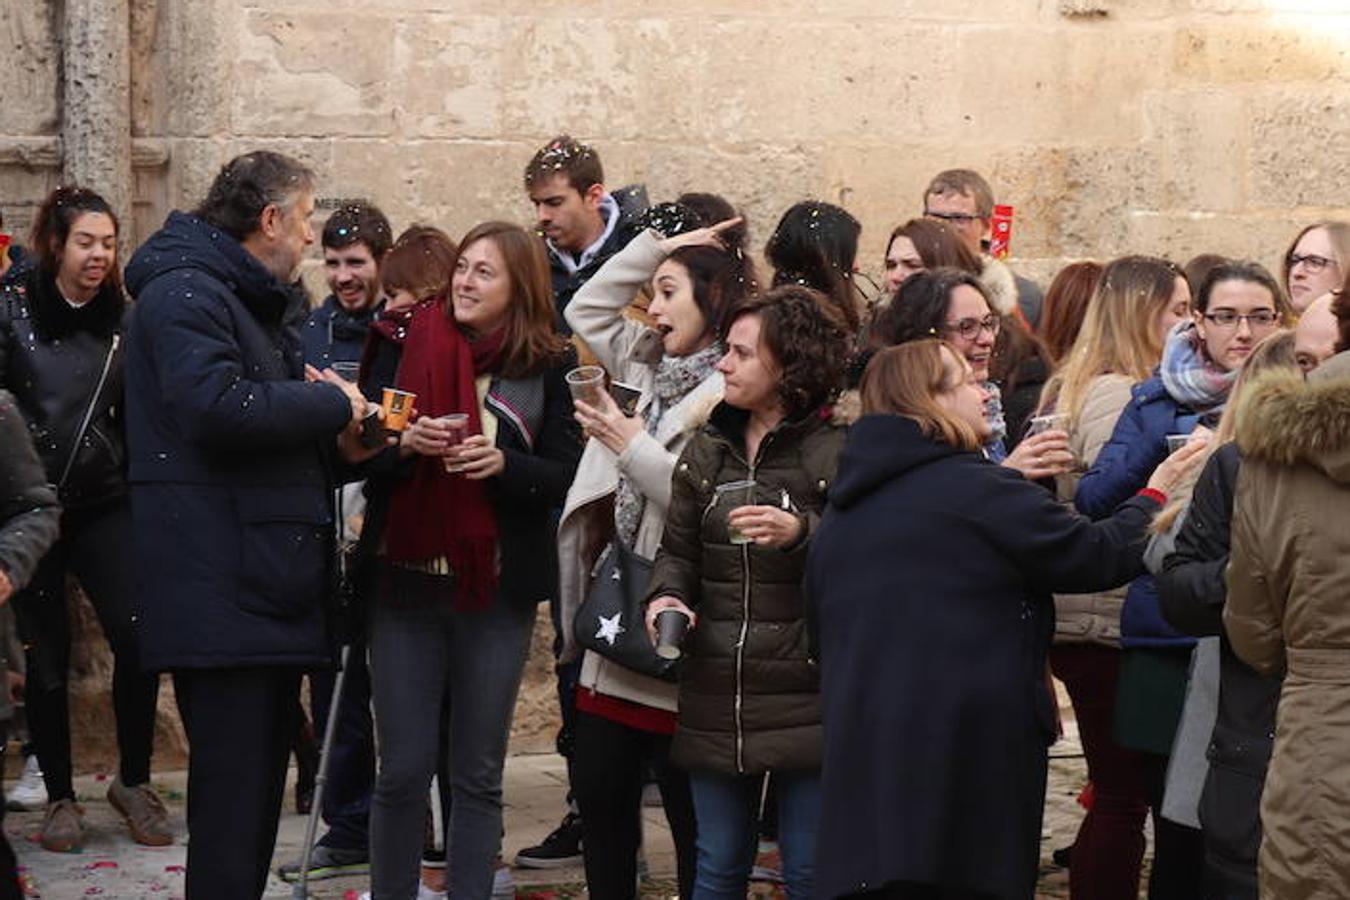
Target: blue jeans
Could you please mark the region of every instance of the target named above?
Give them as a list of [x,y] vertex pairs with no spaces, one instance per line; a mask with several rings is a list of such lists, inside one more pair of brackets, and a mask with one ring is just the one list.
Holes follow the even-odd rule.
[[411,900],[416,897],[429,788],[442,751],[440,717],[445,714],[452,800],[447,841],[450,896],[488,900],[502,833],[502,774],[512,716],[535,617],[535,605],[499,596],[487,610],[468,612],[454,610],[448,580],[388,569],[383,590],[390,592],[403,604],[374,603],[369,641],[371,674],[379,763],[370,814],[371,889],[374,900]]
[[[763,776],[732,776],[702,772],[689,773],[697,825],[697,870],[692,900],[744,900],[757,848],[757,825]],[[773,772],[778,799],[778,838],[788,895],[791,900],[807,900],[812,896],[818,819],[820,812],[820,772]]]

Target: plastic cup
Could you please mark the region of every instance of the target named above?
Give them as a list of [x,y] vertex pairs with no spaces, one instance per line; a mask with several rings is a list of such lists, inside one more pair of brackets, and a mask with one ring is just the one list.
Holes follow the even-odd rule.
[[565,379],[574,401],[582,401],[593,407],[597,408],[601,406],[601,396],[605,374],[604,369],[598,366],[581,366],[566,373]]
[[690,624],[690,617],[680,610],[672,608],[661,610],[656,617],[655,622],[657,633],[656,654],[661,658],[667,660],[679,659],[682,654],[681,645]]
[[1192,436],[1189,434],[1170,434],[1166,436],[1166,443],[1169,456],[1185,446],[1190,442]]
[[344,380],[350,383],[357,384],[359,379],[360,365],[358,362],[333,362],[329,368]]
[[1067,431],[1070,418],[1068,414],[1049,414],[1035,417],[1030,420],[1030,425],[1027,431],[1027,436],[1031,436],[1049,431]]
[[[753,480],[745,480],[718,485],[715,489],[714,505],[720,509],[724,516],[728,516],[733,510],[754,504],[754,491],[757,483]],[[733,526],[727,521],[728,540],[731,544],[738,545],[751,543],[751,539]]]
[[397,433],[406,430],[416,398],[414,393],[404,391],[392,388],[384,388],[382,396],[382,407],[384,414],[384,423],[386,430]]
[[[439,417],[437,421],[443,423],[449,427],[451,433],[448,439],[452,448],[457,445],[462,444],[470,434],[469,416],[465,413],[453,413]],[[445,471],[452,474],[460,471],[462,467],[454,461],[450,455],[445,455],[443,459]]]

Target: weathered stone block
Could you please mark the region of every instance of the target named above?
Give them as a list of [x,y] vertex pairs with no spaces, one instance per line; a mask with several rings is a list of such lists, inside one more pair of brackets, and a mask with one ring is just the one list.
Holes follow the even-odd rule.
[[1251,201],[1254,206],[1276,209],[1307,207],[1335,210],[1337,218],[1343,218],[1350,203],[1350,161],[1345,152],[1346,142],[1350,135],[1350,98],[1343,89],[1332,87],[1311,91],[1301,87],[1284,90],[1267,89],[1253,96],[1246,137],[1249,144]]
[[959,60],[956,114],[947,133],[957,145],[970,142],[1123,141],[1137,140],[1143,128],[1142,98],[1145,91],[1160,86],[1165,76],[1156,59],[1166,55],[1171,39],[1169,29],[1150,23],[1114,24],[1094,23],[1034,30],[1026,27],[964,28],[959,31],[956,46]]
[[954,77],[958,59],[953,50],[954,34],[940,26],[911,26],[905,23],[836,21],[814,23],[736,19],[709,23],[704,30],[706,62],[699,82],[702,135],[734,140],[751,139],[782,143],[872,140],[913,140],[918,133],[943,132],[959,115],[953,104],[935,101]]
[[1350,69],[1350,17],[1335,18],[1309,16],[1298,27],[1291,21],[1282,26],[1259,20],[1224,26],[1207,25],[1184,28],[1177,35],[1173,50],[1173,69],[1177,77],[1185,81],[1223,84],[1239,82],[1283,82],[1312,81],[1345,75]]
[[1147,103],[1148,120],[1147,143],[1158,148],[1160,165],[1155,176],[1164,188],[1164,196],[1158,199],[1162,207],[1215,211],[1238,211],[1247,204],[1246,175],[1249,164],[1247,131],[1236,125],[1247,121],[1250,114],[1246,96],[1231,91],[1199,89],[1155,93]]
[[59,132],[60,28],[56,4],[36,3],[5,3],[0,9],[0,84],[3,96],[3,133],[10,136],[52,134]]
[[502,132],[502,98],[504,61],[500,50],[509,30],[501,17],[449,17],[441,15],[414,15],[398,21],[395,33],[393,98],[400,132],[410,137],[460,137],[493,138]]
[[513,18],[505,28],[500,60],[502,77],[501,124],[507,135],[537,135],[541,144],[547,136],[560,131],[600,132],[609,140],[631,140],[657,135],[669,139],[703,137],[699,97],[706,78],[697,48],[699,32],[696,22],[674,19]]
[[1274,273],[1279,273],[1281,255],[1298,229],[1308,222],[1300,221],[1297,213],[1285,211],[1269,216],[1253,214],[1235,216],[1185,212],[1160,213],[1140,210],[1129,213],[1124,244],[1131,252],[1163,255],[1180,263],[1199,253],[1212,253],[1258,261]]
[[390,133],[394,118],[388,89],[392,70],[394,22],[369,8],[359,17],[339,17],[326,13],[302,12],[279,13],[247,12],[242,23],[232,96],[232,130],[238,134],[322,135],[326,137],[384,135]]

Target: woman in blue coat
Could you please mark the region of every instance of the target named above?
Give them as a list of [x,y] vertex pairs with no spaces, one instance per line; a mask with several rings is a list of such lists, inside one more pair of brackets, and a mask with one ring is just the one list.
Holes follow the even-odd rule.
[[817,883],[822,898],[875,893],[890,897],[1030,897],[1034,894],[1046,771],[1046,748],[1055,735],[1054,711],[1043,673],[1053,624],[1052,592],[1086,592],[1120,585],[1141,570],[1144,530],[1196,450],[1184,449],[1106,521],[1091,524],[1058,504],[1050,493],[979,453],[989,427],[984,412],[985,390],[950,344],[923,339],[879,352],[861,382],[864,416],[851,428],[829,504],[807,562],[806,587],[820,661],[825,741]]
[[[1216,425],[1240,368],[1261,339],[1282,325],[1290,312],[1276,280],[1256,263],[1229,262],[1213,268],[1200,287],[1193,317],[1176,325],[1168,336],[1158,374],[1135,386],[1109,440],[1079,484],[1074,500],[1077,510],[1094,519],[1101,518],[1142,485],[1167,453],[1167,436],[1190,434],[1200,425]],[[1194,638],[1174,630],[1162,616],[1154,578],[1143,574],[1130,585],[1121,615],[1122,660],[1116,701],[1114,735],[1118,745],[1145,753],[1145,788],[1154,813],[1155,847],[1149,894],[1151,899],[1199,896],[1204,848],[1199,831],[1159,816],[1166,770],[1183,703]]]

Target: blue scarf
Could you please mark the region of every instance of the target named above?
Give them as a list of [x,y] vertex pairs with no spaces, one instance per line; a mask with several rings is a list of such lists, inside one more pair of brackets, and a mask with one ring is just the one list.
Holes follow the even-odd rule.
[[1231,387],[1237,376],[1237,370],[1224,372],[1209,357],[1194,321],[1186,320],[1173,327],[1166,340],[1159,372],[1163,385],[1169,396],[1179,404],[1201,412],[1219,409],[1226,403]]

